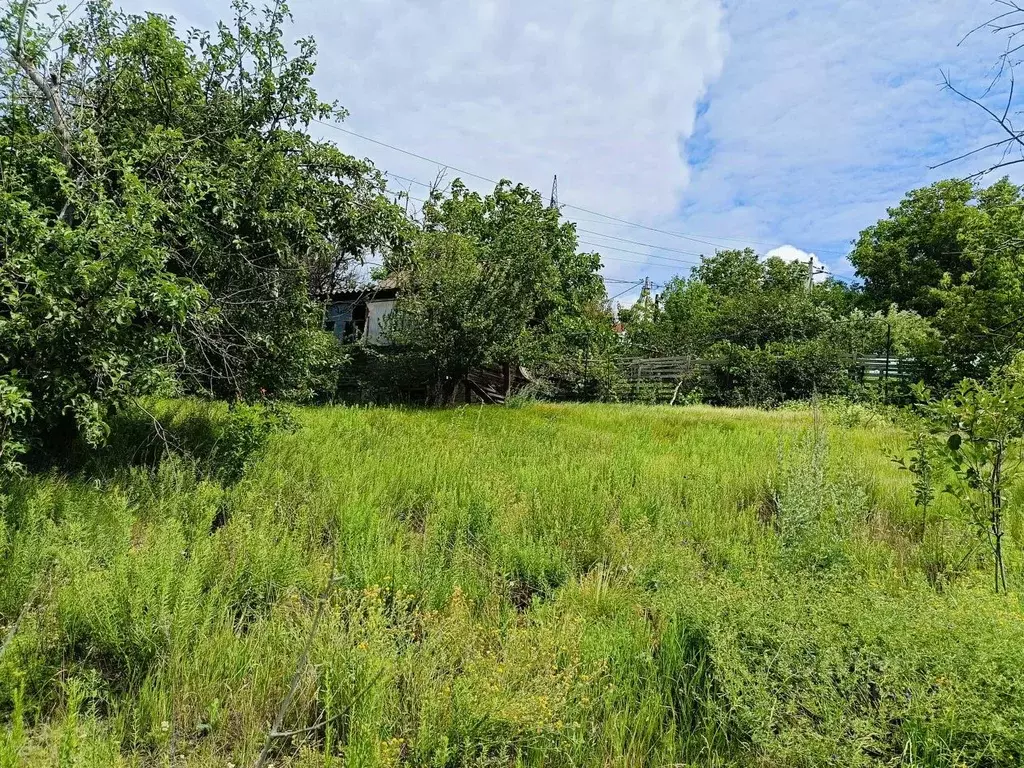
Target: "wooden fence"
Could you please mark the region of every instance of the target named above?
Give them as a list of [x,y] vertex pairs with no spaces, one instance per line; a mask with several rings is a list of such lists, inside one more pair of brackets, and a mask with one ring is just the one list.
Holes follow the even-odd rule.
[[670,400],[677,394],[680,382],[692,377],[700,365],[700,361],[690,356],[678,356],[674,357],[648,358],[623,358],[619,360],[619,367],[627,381],[634,396],[639,395],[639,390],[643,388],[645,397],[651,397],[659,401]]
[[[655,358],[620,358],[618,364],[627,383],[627,391],[624,395],[665,402],[670,401],[678,395],[680,382],[691,381],[709,361],[687,356],[674,356]],[[864,382],[915,382],[920,374],[920,366],[911,358],[887,357],[883,355],[851,357],[849,363],[850,374]]]

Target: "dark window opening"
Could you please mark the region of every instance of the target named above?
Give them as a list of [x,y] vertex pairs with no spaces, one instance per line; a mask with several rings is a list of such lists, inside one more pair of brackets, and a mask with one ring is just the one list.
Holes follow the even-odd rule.
[[365,333],[367,317],[367,307],[365,303],[361,303],[354,306],[352,312],[352,320],[346,323],[345,330],[345,338],[360,339]]

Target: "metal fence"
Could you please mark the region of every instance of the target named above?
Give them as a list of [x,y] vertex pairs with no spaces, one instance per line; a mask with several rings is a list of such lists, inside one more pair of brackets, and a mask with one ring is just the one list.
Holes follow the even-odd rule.
[[[620,394],[627,397],[641,397],[659,402],[666,402],[677,398],[681,382],[693,382],[711,361],[688,356],[675,356],[652,358],[622,358],[617,361],[626,383],[626,390]],[[850,357],[849,369],[851,377],[865,383],[880,383],[888,394],[889,384],[914,382],[921,376],[921,366],[913,359],[881,355]]]
[[912,381],[917,379],[920,373],[920,366],[912,358],[902,358],[879,356],[862,356],[857,358],[857,366],[861,372],[861,380],[867,382],[875,382],[888,380],[905,381]]

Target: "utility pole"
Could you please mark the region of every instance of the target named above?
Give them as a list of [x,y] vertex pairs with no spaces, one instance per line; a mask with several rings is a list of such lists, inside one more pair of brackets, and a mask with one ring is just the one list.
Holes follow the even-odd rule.
[[558,209],[558,189],[557,174],[554,174],[553,180],[550,199],[549,203],[549,207],[553,209]]
[[807,287],[809,292],[813,289],[814,277],[814,269],[813,265],[814,259],[813,254],[808,260],[808,282]]
[[649,277],[645,276],[641,292],[637,303],[646,309],[650,303],[652,286]]

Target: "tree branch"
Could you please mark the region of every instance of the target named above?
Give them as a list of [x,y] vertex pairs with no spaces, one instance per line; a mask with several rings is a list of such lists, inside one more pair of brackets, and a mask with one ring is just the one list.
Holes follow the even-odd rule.
[[24,49],[24,32],[25,22],[30,0],[25,0],[21,7],[15,46],[13,52],[14,59],[24,71],[29,79],[40,91],[50,104],[54,117],[55,129],[61,144],[61,148],[66,160],[70,160],[70,152],[69,147],[70,131],[67,124],[59,91],[43,75],[29,58]]
[[332,567],[328,581],[319,599],[304,646],[293,673],[289,688],[279,707],[273,723],[260,754],[254,764],[254,768],[263,768],[269,758],[271,749],[275,740],[279,737],[285,716],[290,708],[307,665],[309,656],[318,628],[323,613],[337,583],[336,573],[337,565],[336,550],[332,552]]

